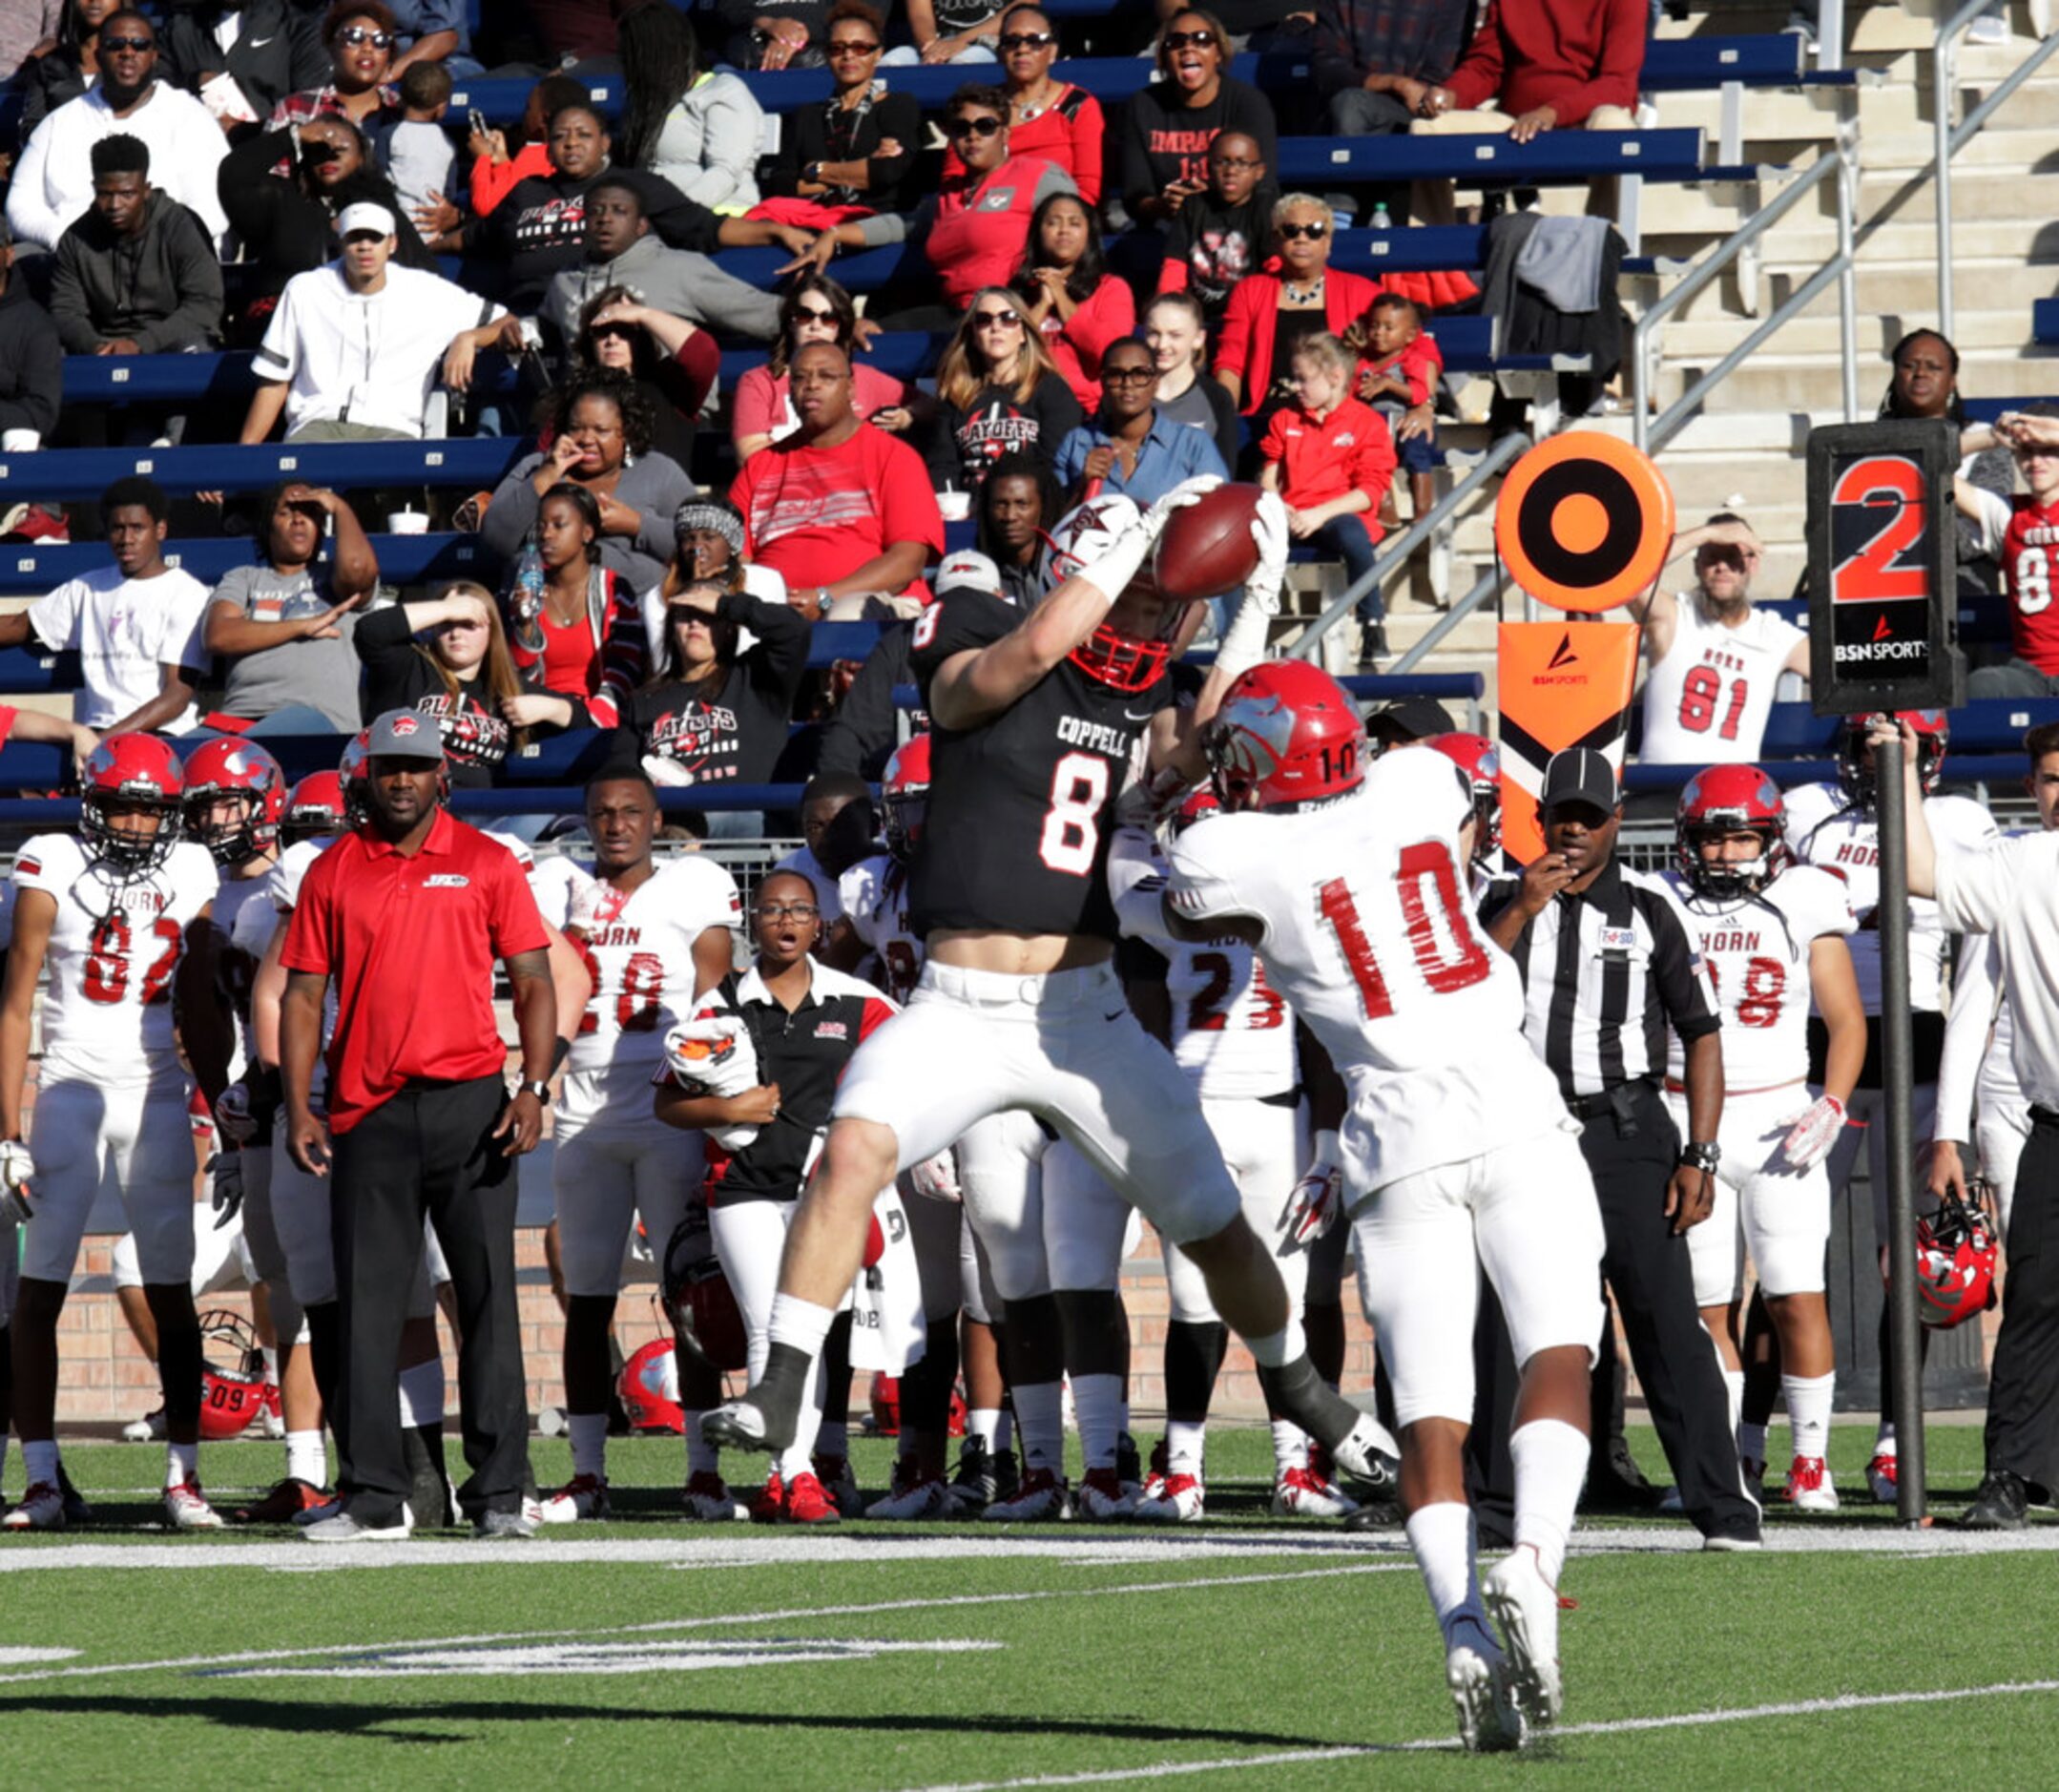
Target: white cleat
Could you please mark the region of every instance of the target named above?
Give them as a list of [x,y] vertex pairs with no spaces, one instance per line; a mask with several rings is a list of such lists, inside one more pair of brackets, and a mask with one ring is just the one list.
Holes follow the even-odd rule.
[[1117,1470],[1112,1468],[1088,1469],[1073,1495],[1072,1516],[1094,1522],[1102,1522],[1130,1517],[1134,1514],[1134,1500],[1124,1489]]
[[574,1523],[582,1520],[602,1519],[609,1516],[608,1484],[604,1476],[581,1474],[540,1501],[540,1519],[543,1524],[551,1525]]
[[865,1519],[907,1522],[950,1520],[962,1516],[956,1496],[948,1483],[940,1475],[917,1480],[882,1497],[863,1509]]
[[164,1409],[161,1406],[147,1414],[131,1421],[123,1427],[121,1435],[125,1442],[135,1443],[162,1442],[166,1436]]
[[10,1530],[63,1530],[66,1524],[65,1503],[61,1490],[51,1483],[37,1483],[28,1488],[21,1502],[8,1510],[0,1521],[0,1526]]
[[1832,1477],[1823,1459],[1796,1456],[1792,1461],[1783,1499],[1798,1511],[1820,1514],[1839,1511],[1840,1502]]
[[1461,1741],[1467,1752],[1506,1752],[1521,1748],[1528,1736],[1508,1658],[1478,1625],[1467,1624],[1446,1650],[1446,1680],[1456,1707]]
[[198,1482],[190,1481],[164,1489],[163,1501],[168,1519],[174,1529],[183,1531],[203,1531],[223,1529],[225,1522],[205,1498]]
[[1199,1478],[1186,1473],[1175,1472],[1153,1478],[1156,1490],[1149,1490],[1133,1504],[1131,1515],[1142,1521],[1161,1523],[1183,1523],[1199,1521],[1204,1515],[1205,1489]]
[[1357,1502],[1312,1468],[1296,1465],[1279,1471],[1271,1501],[1271,1512],[1275,1516],[1346,1517],[1360,1510]]
[[1350,1433],[1330,1451],[1335,1465],[1388,1498],[1399,1493],[1399,1448],[1393,1435],[1369,1415],[1361,1417]]
[[1482,1583],[1482,1597],[1501,1631],[1520,1708],[1530,1729],[1541,1728],[1557,1720],[1562,1703],[1562,1682],[1558,1650],[1559,1605],[1556,1592],[1544,1578],[1535,1550],[1521,1546],[1488,1572]]

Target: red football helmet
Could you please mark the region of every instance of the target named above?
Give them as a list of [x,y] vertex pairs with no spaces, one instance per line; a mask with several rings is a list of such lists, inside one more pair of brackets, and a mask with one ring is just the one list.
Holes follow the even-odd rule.
[[[1790,861],[1783,836],[1784,799],[1771,777],[1759,767],[1742,762],[1710,766],[1693,777],[1683,790],[1676,812],[1675,863],[1681,876],[1695,893],[1716,899],[1735,899],[1755,894],[1784,869]],[[1761,839],[1761,856],[1753,861],[1716,864],[1705,860],[1700,849],[1705,838],[1747,827]]]
[[264,1357],[251,1323],[229,1309],[214,1309],[198,1318],[203,1345],[202,1394],[198,1427],[203,1441],[221,1441],[236,1438],[261,1417],[267,1404]]
[[[82,777],[82,833],[98,857],[126,871],[147,871],[162,865],[180,836],[180,798],[185,782],[177,754],[163,740],[149,734],[125,734],[102,741],[87,761]],[[147,836],[115,829],[112,818],[115,815],[156,815],[157,826]]]
[[364,821],[368,812],[368,790],[369,729],[360,731],[345,746],[339,760],[338,774],[343,801],[344,825],[354,827]]
[[617,1393],[634,1433],[685,1434],[685,1415],[680,1401],[675,1344],[668,1337],[650,1340],[629,1358],[617,1378]]
[[910,863],[923,833],[930,777],[931,738],[926,732],[915,735],[894,751],[885,766],[881,784],[885,838],[890,855],[903,865]]
[[1413,744],[1429,747],[1450,759],[1466,777],[1473,799],[1472,817],[1476,829],[1472,857],[1477,862],[1487,862],[1502,845],[1501,785],[1498,745],[1487,736],[1466,732],[1452,732],[1425,738]]
[[1936,1212],[1919,1218],[1916,1232],[1917,1283],[1922,1320],[1930,1326],[1947,1330],[1990,1308],[1997,1299],[1994,1283],[1998,1248],[1986,1211],[1947,1192]]
[[706,1365],[718,1371],[741,1370],[747,1365],[747,1336],[740,1311],[711,1243],[705,1209],[692,1205],[668,1242],[662,1262],[661,1298],[679,1342]]
[[[218,865],[231,867],[277,847],[286,799],[286,782],[278,762],[260,744],[224,737],[207,741],[186,761],[183,802],[187,836],[207,847]],[[209,822],[207,812],[221,802],[240,799],[240,815],[227,823]]]
[[336,771],[319,771],[302,778],[288,796],[281,823],[281,835],[286,844],[336,834],[344,828],[345,803],[342,777]]
[[[901,1429],[900,1379],[874,1372],[868,1401],[870,1432],[877,1436],[898,1436]],[[954,1385],[951,1395],[947,1424],[948,1435],[961,1438],[966,1432],[968,1416],[967,1403],[960,1387]]]
[[1348,793],[1362,783],[1366,755],[1363,726],[1356,702],[1329,674],[1305,659],[1262,661],[1237,677],[1201,735],[1217,796],[1225,810],[1285,809]]
[[[1870,810],[1876,801],[1877,787],[1868,735],[1880,718],[1879,714],[1847,716],[1841,731],[1838,747],[1839,781],[1850,802]],[[1908,723],[1917,734],[1920,786],[1925,795],[1933,794],[1940,782],[1949,734],[1947,712],[1941,709],[1895,712],[1895,719]]]

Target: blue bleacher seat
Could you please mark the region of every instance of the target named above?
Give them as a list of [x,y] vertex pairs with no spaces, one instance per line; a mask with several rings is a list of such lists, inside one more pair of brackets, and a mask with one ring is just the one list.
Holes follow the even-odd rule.
[[1800,83],[1806,71],[1804,40],[1797,33],[1769,33],[1652,40],[1647,46],[1638,86],[1645,93],[1701,91],[1732,81],[1751,86],[1773,86]]
[[2035,301],[2033,304],[2033,341],[2042,345],[2059,344],[2059,299],[2048,298]]
[[1658,181],[1692,181],[1703,174],[1703,134],[1696,128],[1673,128],[1638,132],[1548,132],[1523,145],[1502,136],[1304,136],[1280,138],[1277,175],[1283,186],[1328,180],[1383,181],[1445,178],[1544,185],[1581,181],[1622,173]]
[[118,477],[148,473],[171,495],[181,496],[203,490],[254,491],[290,474],[336,489],[421,486],[476,489],[492,487],[530,446],[523,439],[485,437],[445,440],[251,446],[200,446],[167,448],[57,449],[0,456],[0,502],[32,499],[94,497]]

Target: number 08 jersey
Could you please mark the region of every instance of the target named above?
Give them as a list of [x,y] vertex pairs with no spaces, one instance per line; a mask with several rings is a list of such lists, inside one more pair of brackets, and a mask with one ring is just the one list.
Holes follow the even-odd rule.
[[219,878],[209,852],[194,843],[175,844],[163,866],[128,880],[92,858],[78,838],[54,834],[33,837],[19,850],[12,876],[16,890],[41,889],[58,905],[47,956],[50,979],[42,1011],[43,1081],[83,1081],[123,1090],[180,1082],[174,1036],[171,984],[185,947],[186,929],[216,895]]

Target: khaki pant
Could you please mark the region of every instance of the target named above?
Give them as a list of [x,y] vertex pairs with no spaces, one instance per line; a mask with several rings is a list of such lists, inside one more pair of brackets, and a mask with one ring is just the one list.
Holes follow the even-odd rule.
[[[1409,126],[1411,135],[1506,135],[1514,127],[1515,115],[1491,108],[1449,112],[1435,117],[1414,119]],[[1412,211],[1417,222],[1445,224],[1455,221],[1454,188],[1450,181],[1419,181],[1412,185]],[[1617,106],[1598,106],[1579,128],[1591,131],[1629,131],[1637,128],[1633,113]],[[1613,218],[1616,211],[1617,182],[1612,176],[1590,182],[1588,214]]]

